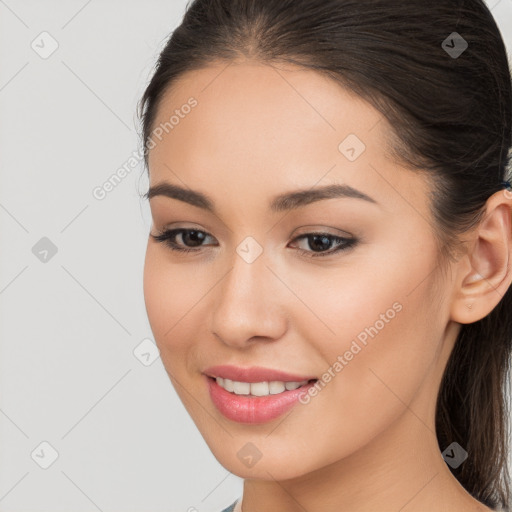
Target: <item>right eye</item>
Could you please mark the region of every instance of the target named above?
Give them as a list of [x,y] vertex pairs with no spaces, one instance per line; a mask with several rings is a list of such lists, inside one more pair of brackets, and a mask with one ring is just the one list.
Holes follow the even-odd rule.
[[[177,229],[171,229],[165,230],[156,235],[151,235],[154,240],[166,244],[172,251],[187,252],[197,252],[201,246],[201,244],[207,236],[212,236],[202,230],[179,228]],[[182,243],[186,243],[184,247],[176,242],[176,237],[181,236]],[[189,247],[186,242],[191,242]]]

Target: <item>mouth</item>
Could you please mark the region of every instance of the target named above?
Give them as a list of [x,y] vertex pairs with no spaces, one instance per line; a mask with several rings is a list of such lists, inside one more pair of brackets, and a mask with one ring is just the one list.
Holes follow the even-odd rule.
[[288,383],[296,382],[303,383],[317,378],[313,375],[307,375],[295,373],[289,373],[281,370],[260,366],[247,367],[230,365],[217,365],[205,369],[203,372],[208,377],[227,379],[234,382],[238,382],[247,384],[267,382],[281,382]]
[[314,386],[317,379],[313,378],[301,381],[267,381],[255,382],[233,381],[228,378],[205,376],[206,384],[213,404],[222,415],[232,421],[243,424],[262,424],[273,420],[281,416],[302,401],[302,396],[308,393],[310,387]]
[[255,382],[235,381],[227,378],[208,376],[206,377],[212,382],[216,382],[217,385],[233,395],[241,395],[255,398],[264,396],[277,395],[290,391],[305,387],[318,381],[319,380],[315,378],[298,381],[267,381]]

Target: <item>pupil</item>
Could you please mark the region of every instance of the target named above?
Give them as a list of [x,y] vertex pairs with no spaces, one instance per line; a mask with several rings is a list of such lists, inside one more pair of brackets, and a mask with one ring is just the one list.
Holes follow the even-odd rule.
[[193,243],[192,244],[193,246],[195,242],[199,242],[195,245],[201,245],[201,243],[204,237],[204,233],[203,233],[199,231],[192,230],[190,231],[185,232],[185,236],[191,238]]
[[311,248],[316,251],[315,247],[317,241],[319,238],[324,245],[323,247],[320,247],[320,249],[328,249],[328,247],[330,243],[330,241],[328,237],[324,235],[312,235],[314,241],[313,244],[310,243]]

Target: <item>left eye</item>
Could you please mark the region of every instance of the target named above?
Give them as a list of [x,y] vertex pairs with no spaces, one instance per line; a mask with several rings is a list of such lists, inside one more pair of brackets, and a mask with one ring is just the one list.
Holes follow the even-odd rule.
[[[327,256],[350,248],[356,245],[357,241],[355,238],[347,238],[341,237],[327,233],[309,233],[296,237],[293,242],[306,238],[308,244],[313,250],[298,249],[301,254],[308,257],[312,257]],[[197,252],[200,248],[202,243],[209,234],[203,231],[192,229],[179,228],[175,229],[165,230],[159,234],[151,236],[155,241],[165,243],[172,251],[187,252]],[[329,246],[335,242],[338,246],[333,250],[321,250],[324,249],[329,249]],[[180,235],[182,242],[186,246],[184,247],[177,243],[176,238]]]
[[[302,254],[309,257],[326,256],[354,247],[357,242],[356,238],[346,238],[326,233],[308,233],[295,238],[294,240],[306,239],[309,246],[313,249],[313,253],[310,251],[299,249]],[[337,245],[334,250],[322,251],[322,249],[329,249],[325,246],[331,246],[335,242]]]

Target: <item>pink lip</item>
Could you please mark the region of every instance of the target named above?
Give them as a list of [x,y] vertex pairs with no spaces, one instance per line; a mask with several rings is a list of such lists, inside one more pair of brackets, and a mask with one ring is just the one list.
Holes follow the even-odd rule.
[[314,376],[303,376],[272,369],[261,367],[255,367],[245,368],[227,365],[220,365],[209,367],[202,372],[211,377],[221,377],[236,381],[252,383],[261,382],[279,381],[290,382],[300,382],[306,380],[318,379]]
[[312,382],[294,390],[288,390],[278,394],[258,397],[247,395],[239,395],[229,392],[218,385],[215,379],[211,377],[205,376],[211,399],[214,404],[217,408],[226,418],[240,423],[261,424],[272,420],[280,416],[292,408],[298,402],[301,395],[307,392],[310,387],[316,384]]

